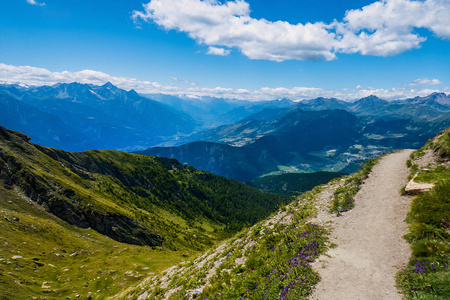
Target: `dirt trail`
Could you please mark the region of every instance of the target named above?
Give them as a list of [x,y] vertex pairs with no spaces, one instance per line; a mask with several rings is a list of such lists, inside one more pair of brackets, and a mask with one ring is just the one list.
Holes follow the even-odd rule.
[[406,185],[408,173],[406,162],[412,150],[404,150],[384,157],[374,168],[368,179],[364,183],[355,198],[355,208],[341,217],[332,219],[332,225],[331,242],[337,244],[337,247],[328,251],[327,256],[323,256],[315,263],[314,267],[320,274],[322,278],[311,298],[315,300],[347,300],[402,299],[395,286],[395,275],[407,262],[410,255],[409,245],[402,237],[407,231],[407,226],[404,220],[409,207],[410,198],[399,194],[400,189]]

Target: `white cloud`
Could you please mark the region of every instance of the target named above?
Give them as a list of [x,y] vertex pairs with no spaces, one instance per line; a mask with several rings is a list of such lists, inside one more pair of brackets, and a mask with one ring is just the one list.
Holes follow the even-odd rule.
[[152,0],[144,5],[144,11],[133,11],[133,18],[136,23],[140,21],[154,22],[166,30],[177,30],[185,33],[199,43],[209,46],[208,54],[215,54],[217,47],[236,48],[251,59],[262,59],[276,61],[293,60],[334,60],[337,53],[359,53],[363,55],[388,56],[398,54],[408,50],[418,48],[427,39],[414,32],[414,28],[426,28],[442,39],[450,39],[450,0],[428,0],[424,1],[402,0],[381,0],[359,9],[347,11],[345,18],[341,21],[325,24],[321,22],[292,24],[282,21],[273,22],[262,19],[255,19],[250,16],[250,5],[243,0],[228,1],[208,0]]
[[169,77],[174,81],[179,82],[189,85],[194,86],[198,85],[194,82],[192,82],[184,79],[180,79],[175,77]]
[[224,56],[228,56],[231,52],[231,50],[222,48],[213,47],[209,46],[208,49],[207,54],[213,55]]
[[202,1],[198,0],[153,0],[144,6],[144,11],[133,11],[133,19],[137,22],[141,20],[154,22],[167,30],[178,30],[186,33],[200,43],[213,47],[237,48],[245,55],[253,59],[265,59],[279,61],[290,59],[307,60],[315,60],[322,59],[331,60],[335,57],[332,51],[334,34],[328,32],[323,23],[292,25],[286,22],[272,22],[262,19],[257,20],[250,17],[250,9],[249,4],[242,0],[230,1],[222,4],[215,0]]
[[413,85],[439,85],[443,84],[442,82],[437,79],[431,79],[424,77],[426,78],[421,78],[414,80]]
[[[102,85],[108,81],[121,88],[128,90],[133,89],[140,93],[148,94],[159,93],[174,95],[189,98],[197,98],[205,96],[240,99],[243,100],[269,100],[286,98],[293,100],[309,99],[319,97],[325,97],[329,98],[333,97],[346,100],[357,99],[371,95],[375,95],[381,98],[389,100],[394,99],[403,99],[418,96],[425,96],[435,92],[441,92],[450,93],[450,87],[445,87],[438,89],[426,89],[418,85],[414,87],[406,88],[392,88],[388,89],[376,88],[365,88],[359,85],[353,90],[335,91],[312,87],[294,87],[290,88],[280,87],[275,88],[265,87],[255,90],[226,88],[222,87],[209,88],[205,88],[194,86],[184,87],[180,87],[172,85],[165,85],[155,82],[145,81],[132,78],[112,76],[102,72],[90,70],[85,70],[77,72],[71,72],[67,71],[59,72],[52,72],[46,69],[27,66],[13,66],[0,63],[0,83],[9,84],[21,84],[38,86],[47,85],[52,85],[58,83],[65,83],[76,82]],[[185,83],[190,81],[177,79],[173,76],[172,81]],[[436,79],[428,80],[432,83],[439,81]]]
[[76,72],[63,71],[61,72],[52,72],[46,69],[27,66],[13,66],[0,63],[0,83],[12,84],[16,83],[20,83],[37,86],[48,85],[53,85],[59,83],[68,83],[72,82],[87,83],[97,85],[102,85],[108,81],[121,88],[129,90],[134,89],[138,91],[144,91],[149,93],[172,92],[179,88],[172,86],[163,86],[157,82],[141,81],[133,78],[121,77],[116,77],[102,72],[90,70],[84,70]]
[[45,3],[41,3],[37,2],[34,0],[26,0],[27,2],[28,3],[32,5],[41,6],[45,6]]

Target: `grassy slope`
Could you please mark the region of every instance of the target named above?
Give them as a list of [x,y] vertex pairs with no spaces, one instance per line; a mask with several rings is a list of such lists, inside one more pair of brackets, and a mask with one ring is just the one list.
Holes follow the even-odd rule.
[[[72,297],[79,293],[82,298],[87,298],[90,292],[93,299],[102,299],[131,285],[150,272],[157,272],[179,262],[184,257],[194,255],[200,250],[209,248],[218,240],[247,224],[251,224],[269,214],[281,200],[278,196],[265,194],[236,181],[223,178],[182,165],[175,161],[113,151],[92,151],[73,153],[42,147],[28,143],[26,136],[0,128],[0,299],[24,299],[27,295],[48,299]],[[116,217],[129,218],[145,232],[162,237],[162,246],[141,246],[119,243],[91,229],[84,229],[67,223],[48,212],[52,202],[68,202],[76,213],[94,212],[112,220]],[[17,255],[22,257],[13,259]]]
[[321,253],[326,249],[327,234],[325,229],[310,222],[316,211],[315,198],[322,190],[320,186],[310,191],[305,193],[289,205],[281,207],[279,211],[270,218],[258,223],[251,228],[244,229],[237,235],[193,260],[181,263],[173,269],[151,277],[143,284],[118,295],[111,299],[137,299],[145,292],[143,299],[168,299],[175,300],[188,299],[187,295],[193,295],[197,299],[298,299],[305,299],[319,279],[318,274],[313,271],[310,264]]
[[14,192],[0,188],[0,299],[26,299],[32,295],[41,299],[63,299],[68,296],[73,298],[78,294],[85,300],[91,292],[92,299],[104,299],[105,296],[114,294],[138,281],[150,272],[158,272],[183,259],[182,252],[159,248],[145,247],[120,243],[112,240],[91,229],[83,229],[60,220],[35,203],[19,196]]
[[[353,197],[378,160],[373,158],[357,172],[334,180],[327,185],[315,187],[314,189],[299,196],[287,206],[282,206],[277,213],[250,228],[242,230],[240,233],[199,257],[189,262],[181,263],[173,269],[147,279],[142,285],[119,294],[111,299],[136,299],[141,296],[145,299],[167,299],[176,300],[187,299],[187,295],[193,295],[197,299],[296,299],[307,299],[320,277],[309,265],[327,249],[327,231],[324,227],[315,225],[311,221],[318,211],[322,197],[326,197],[329,204],[328,211],[339,215],[353,207]],[[336,191],[330,195],[330,191]]]
[[[436,139],[430,141],[421,149],[414,152],[411,156],[412,161],[407,164],[411,167],[412,175],[417,174],[414,181],[421,182],[436,182],[435,187],[430,191],[414,197],[411,206],[407,219],[409,223],[409,232],[405,237],[411,244],[412,256],[406,269],[398,274],[397,280],[408,299],[450,299],[450,273],[448,267],[450,260],[450,170],[448,163],[450,159],[450,138],[448,130]],[[426,150],[434,151],[439,158],[440,163],[428,166],[427,170],[419,170],[414,162],[417,157],[423,156]]]

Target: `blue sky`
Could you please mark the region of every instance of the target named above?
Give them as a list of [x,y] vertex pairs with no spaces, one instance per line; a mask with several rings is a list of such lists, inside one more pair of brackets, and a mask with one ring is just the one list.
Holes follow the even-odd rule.
[[145,93],[167,93],[179,95],[231,97],[243,99],[264,99],[283,98],[300,99],[320,96],[350,99],[375,94],[387,100],[428,94],[434,91],[450,93],[450,0],[409,1],[405,0],[365,1],[285,0],[239,0],[235,1],[199,0],[63,0],[0,0],[0,82],[40,85],[75,81],[99,84],[109,81],[123,88]]

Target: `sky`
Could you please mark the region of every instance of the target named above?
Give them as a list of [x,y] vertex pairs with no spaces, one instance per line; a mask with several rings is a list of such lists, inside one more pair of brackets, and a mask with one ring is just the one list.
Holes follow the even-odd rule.
[[50,85],[60,82],[76,82],[103,84],[109,81],[126,90],[133,89],[141,93],[161,93],[192,97],[209,96],[253,100],[266,100],[286,98],[296,100],[320,97],[335,97],[349,100],[375,95],[385,99],[401,99],[438,92],[450,93],[450,0],[384,0],[380,1],[278,0],[238,0],[234,1],[200,0],[0,0],[0,83],[19,83],[29,85]]

